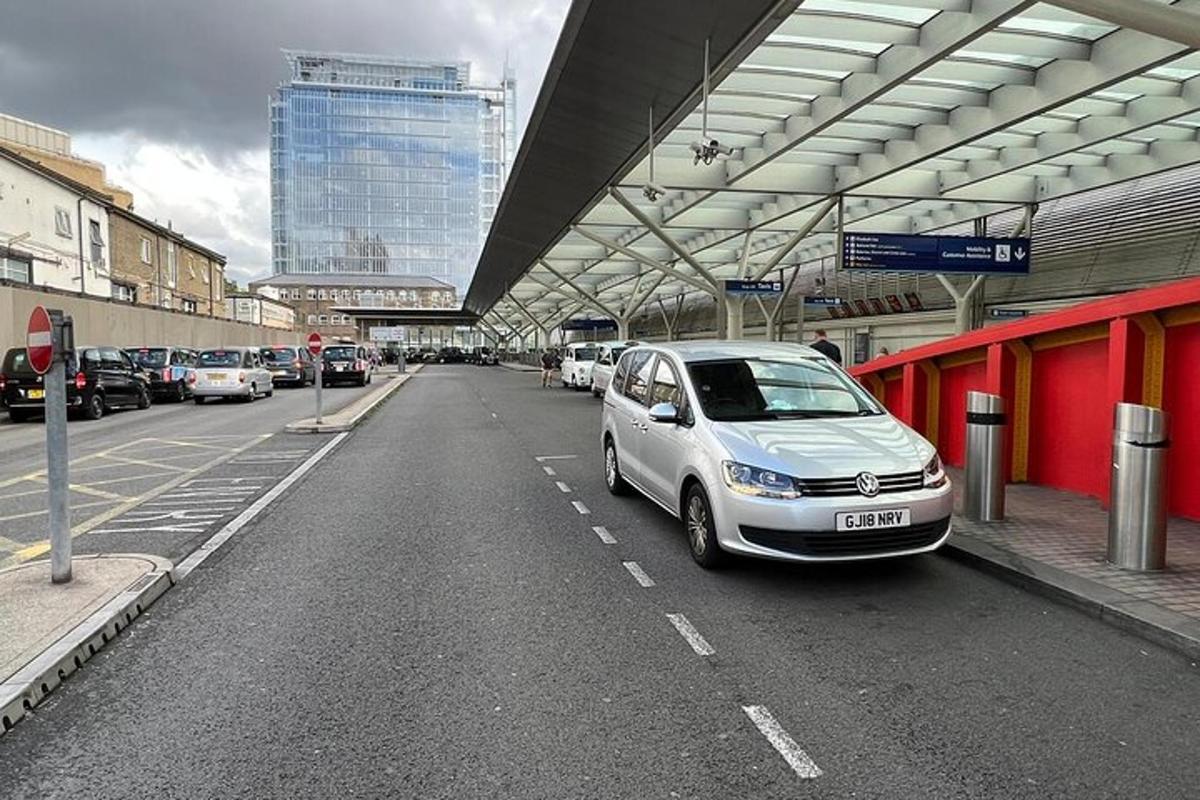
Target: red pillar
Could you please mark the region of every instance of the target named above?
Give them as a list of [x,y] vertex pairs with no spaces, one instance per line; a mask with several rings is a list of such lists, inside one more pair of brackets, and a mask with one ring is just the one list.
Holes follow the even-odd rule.
[[987,346],[985,392],[1002,396],[1007,420],[1004,453],[1004,472],[1007,481],[1012,479],[1013,426],[1013,416],[1016,405],[1016,361],[1011,351],[1002,343],[994,343]]

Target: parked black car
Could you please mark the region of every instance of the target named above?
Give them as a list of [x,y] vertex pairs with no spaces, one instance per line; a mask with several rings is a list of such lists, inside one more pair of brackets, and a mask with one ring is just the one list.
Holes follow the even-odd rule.
[[[142,369],[120,348],[108,346],[80,347],[68,356],[66,366],[67,408],[88,419],[100,419],[106,411],[121,407],[148,408],[152,402],[148,379]],[[22,422],[43,413],[45,400],[43,376],[37,375],[29,365],[25,348],[13,348],[8,350],[0,367],[0,391],[12,422]]]
[[192,397],[196,376],[195,368],[197,352],[189,348],[175,347],[141,347],[125,349],[135,363],[142,368],[149,382],[151,394],[155,400],[164,399],[182,402]]
[[437,363],[462,363],[466,360],[461,348],[454,346],[448,346],[440,349],[437,355]]
[[374,367],[366,347],[354,344],[335,344],[324,347],[323,354],[322,386],[326,386],[338,383],[349,382],[364,386],[371,382],[374,371]]
[[272,375],[274,385],[289,385],[299,387],[316,383],[316,363],[313,357],[305,347],[286,345],[277,345],[261,348],[260,353],[264,365]]
[[496,352],[487,347],[475,347],[470,355],[468,363],[473,363],[479,366],[491,366],[498,365],[499,361],[498,356]]

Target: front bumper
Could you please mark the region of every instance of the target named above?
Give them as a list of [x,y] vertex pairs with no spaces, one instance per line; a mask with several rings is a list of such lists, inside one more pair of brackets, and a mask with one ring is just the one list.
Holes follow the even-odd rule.
[[[953,511],[953,488],[948,480],[942,487],[881,494],[872,498],[857,496],[800,498],[795,500],[779,500],[736,494],[722,483],[712,499],[718,538],[723,549],[747,555],[781,560],[809,562],[850,561],[897,557],[930,552],[944,544],[951,532],[950,518]],[[909,525],[902,528],[881,528],[850,532],[837,532],[835,515],[842,512],[871,511],[902,508],[909,510]]]

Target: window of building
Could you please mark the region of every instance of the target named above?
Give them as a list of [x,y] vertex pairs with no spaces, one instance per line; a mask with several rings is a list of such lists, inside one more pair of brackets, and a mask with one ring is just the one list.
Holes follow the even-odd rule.
[[357,301],[361,299],[362,292],[361,291],[356,289],[353,293],[353,298],[354,296],[355,301]]
[[318,315],[318,325],[324,325],[328,324],[328,320],[327,315]]
[[166,276],[168,285],[172,287],[176,285],[178,276],[177,271],[177,261],[175,245],[173,242],[167,242],[167,267]]
[[187,299],[181,300],[181,308],[186,313],[193,314],[197,313],[198,305],[195,300]]
[[351,299],[351,293],[349,289],[341,289],[341,296],[343,300],[348,301]]
[[300,300],[301,295],[299,289],[293,289],[291,291],[290,296],[292,300]]
[[96,271],[101,272],[107,268],[103,258],[104,250],[104,242],[102,237],[100,221],[93,219],[89,219],[89,237],[91,264]]
[[210,267],[208,263],[204,262],[201,267],[201,273],[203,281],[206,285],[210,283],[210,278],[209,273]]
[[164,292],[161,302],[162,308],[166,309],[170,309],[173,307],[172,302],[172,294],[169,292]]
[[72,238],[72,218],[70,210],[62,207],[55,207],[55,231],[57,235],[66,238]]
[[326,300],[326,291],[323,289],[319,289],[317,292],[317,300]]
[[19,257],[13,254],[5,256],[0,256],[0,279],[22,283],[32,283],[32,263],[31,259]]
[[148,238],[142,237],[140,240],[140,247],[141,261],[145,264],[152,264],[152,243]]
[[307,299],[311,301],[316,299],[316,290],[311,288],[307,289]]
[[193,258],[189,253],[187,256],[186,263],[189,275],[192,280],[196,280],[196,275]]
[[213,292],[215,300],[220,301],[222,297],[223,285],[223,275],[219,267],[213,267],[214,277],[214,281]]
[[388,301],[393,302],[396,297],[396,292],[393,290],[387,290],[386,295]]
[[129,285],[116,282],[112,282],[111,287],[111,297],[115,300],[130,303],[136,303],[136,288]]
[[314,314],[307,314],[307,324],[311,326],[317,324],[317,316]]

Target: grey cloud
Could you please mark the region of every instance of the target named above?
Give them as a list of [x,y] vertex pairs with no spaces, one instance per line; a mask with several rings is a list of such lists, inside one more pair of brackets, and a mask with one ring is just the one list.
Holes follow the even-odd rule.
[[218,163],[236,151],[266,146],[268,97],[285,73],[280,48],[365,52],[420,58],[470,59],[476,71],[497,75],[507,49],[518,69],[520,120],[528,114],[568,2],[507,2],[500,0],[224,0],[8,0],[0,27],[0,110],[76,133],[134,132],[152,140],[198,146]]

